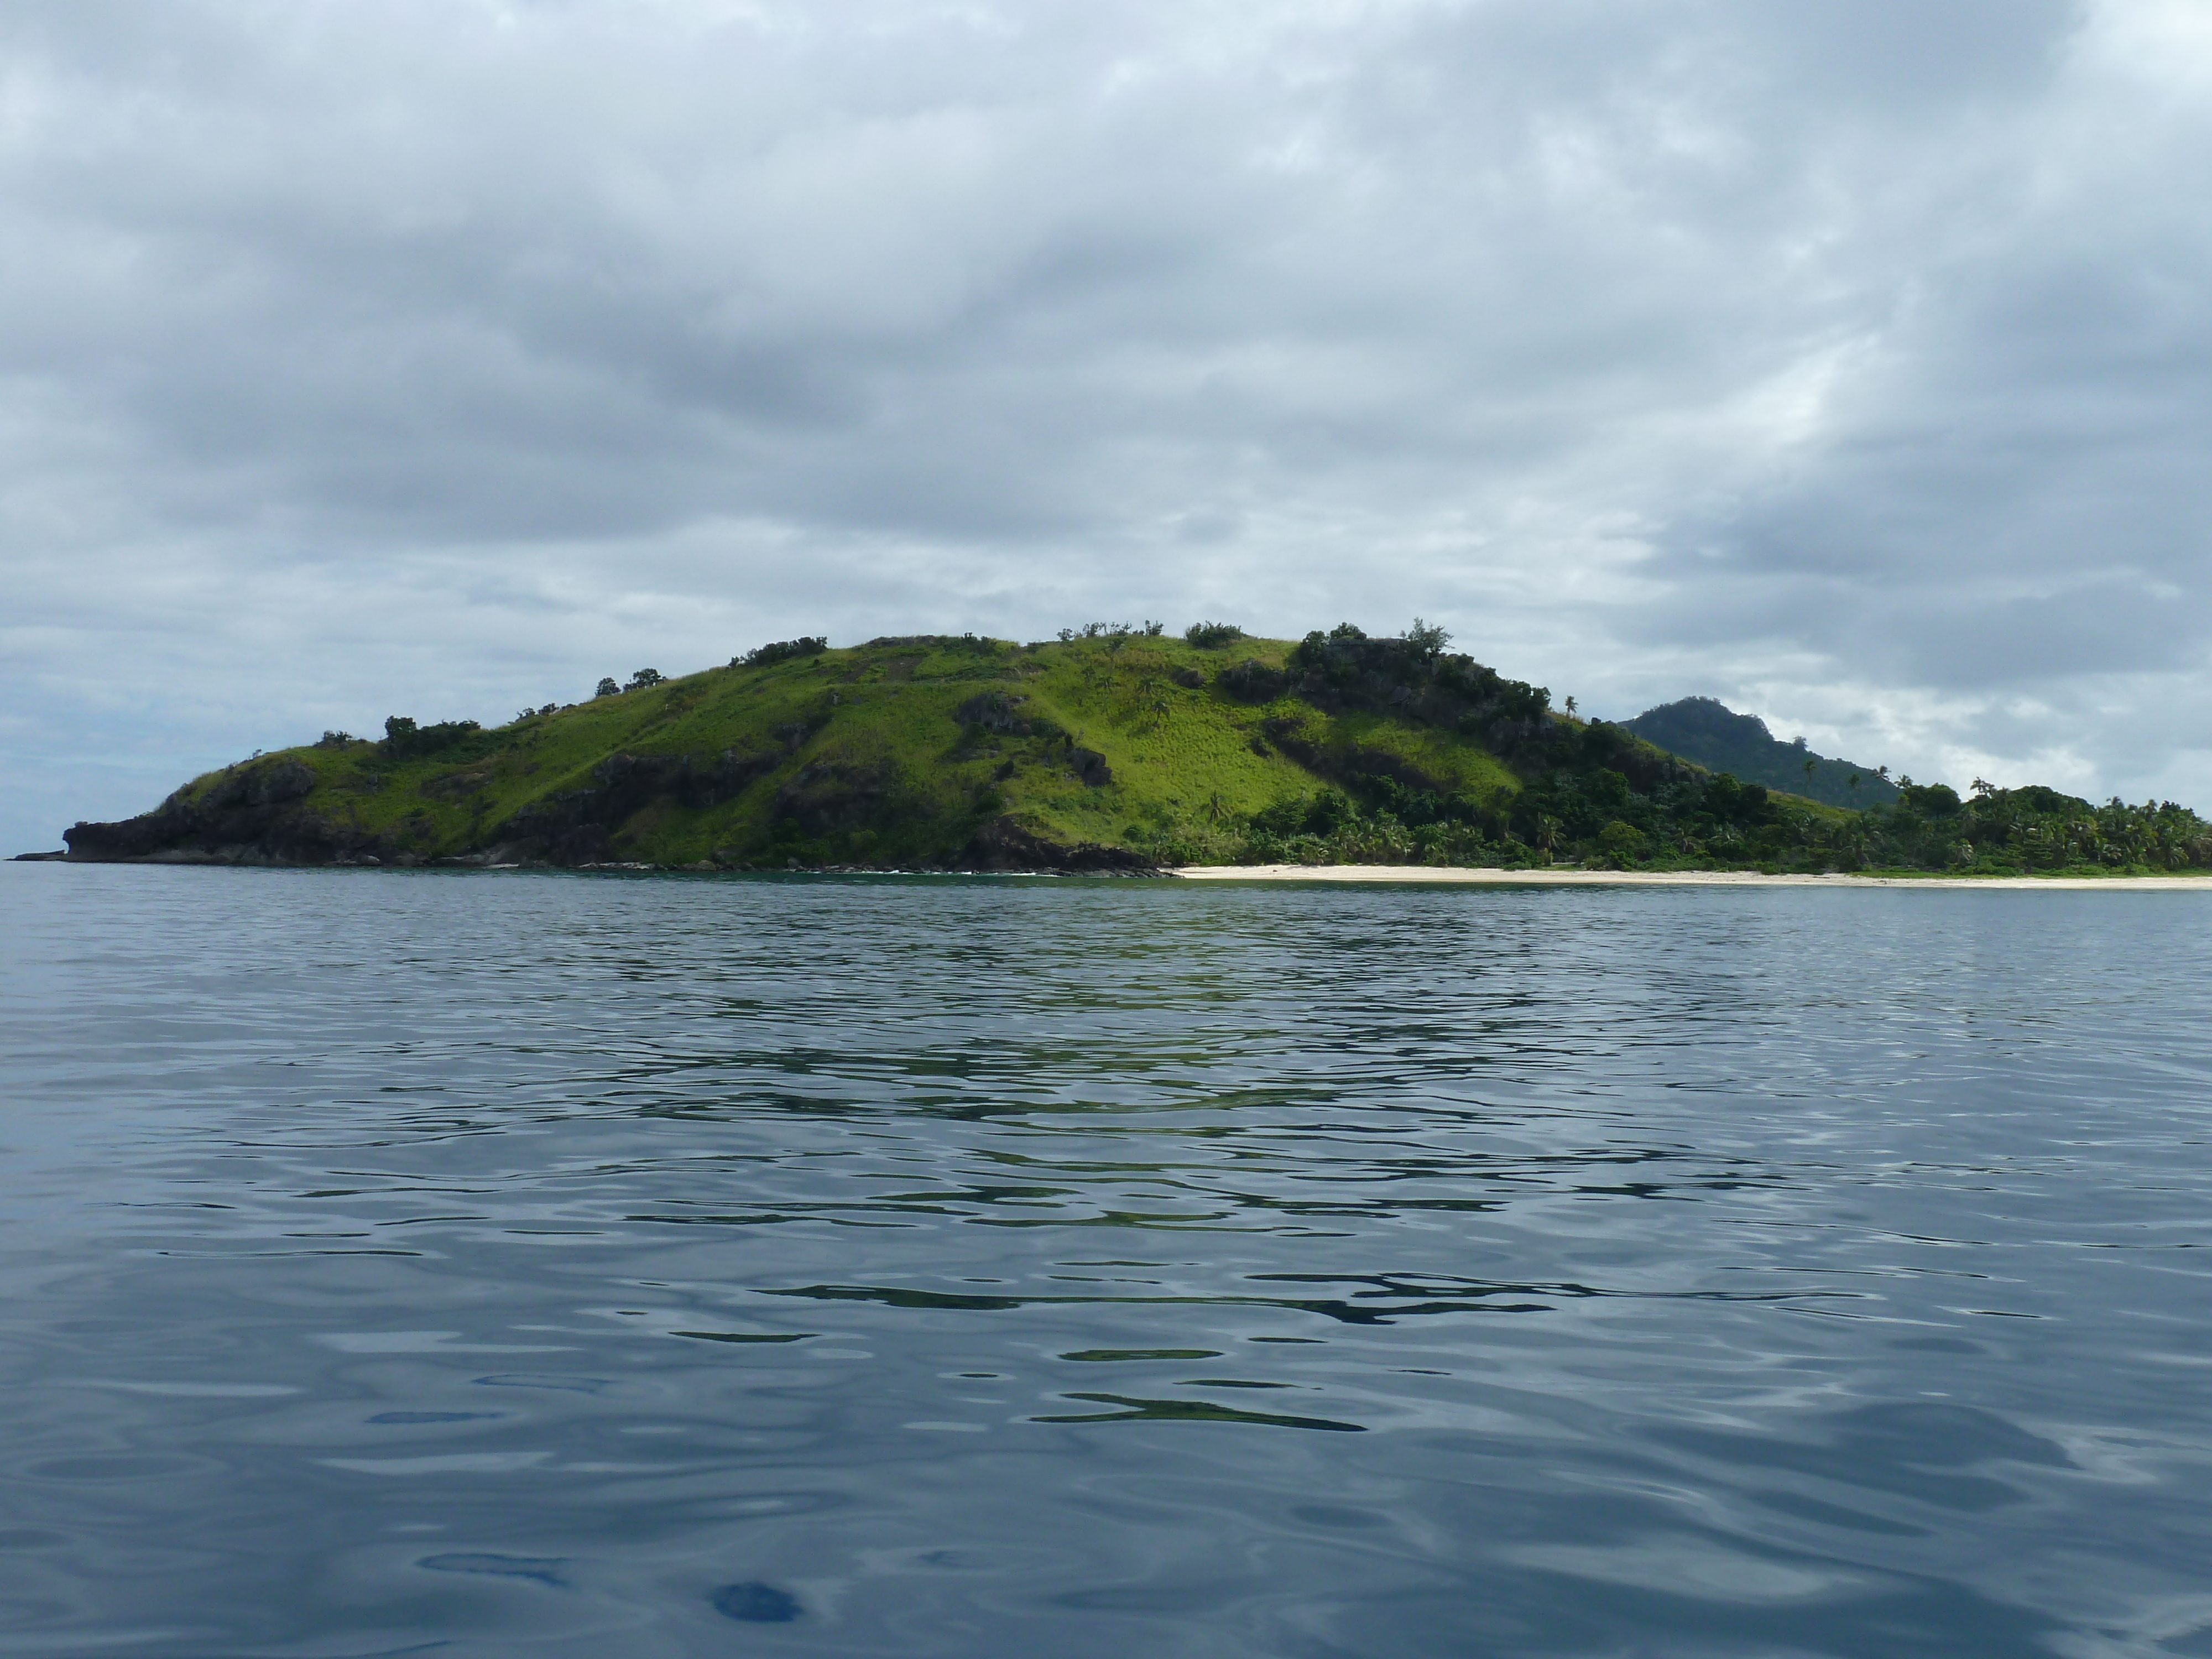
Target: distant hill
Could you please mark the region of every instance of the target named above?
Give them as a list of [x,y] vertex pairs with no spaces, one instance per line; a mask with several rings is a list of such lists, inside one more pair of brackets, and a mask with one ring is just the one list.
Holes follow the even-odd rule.
[[1760,718],[1735,712],[1711,696],[1691,696],[1652,708],[1624,724],[1628,730],[1662,749],[1747,782],[1756,782],[1833,805],[1858,808],[1895,803],[1900,792],[1869,766],[1819,756],[1804,746],[1802,738],[1790,744],[1776,739]]

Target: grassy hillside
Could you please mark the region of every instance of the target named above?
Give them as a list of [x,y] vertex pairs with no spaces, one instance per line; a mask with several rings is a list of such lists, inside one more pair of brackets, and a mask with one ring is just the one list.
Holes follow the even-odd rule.
[[1887,770],[1816,755],[1805,746],[1802,738],[1788,744],[1776,738],[1759,717],[1736,713],[1711,697],[1692,696],[1655,708],[1622,724],[1629,730],[1666,750],[1740,779],[1794,793],[1830,805],[1856,809],[1896,804],[1899,788],[1888,781]]
[[1140,871],[1190,862],[1340,861],[1769,868],[2174,867],[2212,864],[2212,829],[2176,806],[2099,808],[2047,792],[1908,790],[1894,808],[1857,813],[1783,794],[1690,763],[1613,725],[1572,720],[1550,709],[1548,693],[1448,653],[1437,629],[1374,640],[1348,625],[1292,643],[1199,629],[1188,639],[1103,627],[1030,646],[968,636],[891,638],[834,651],[812,640],[766,647],[727,666],[670,680],[648,674],[586,702],[532,711],[496,729],[394,717],[375,741],[340,733],[198,778],[143,817],[68,832],[72,859],[240,862],[639,864],[691,868],[943,867]]
[[[142,857],[192,831],[212,856],[228,817],[258,832],[272,826],[296,854],[420,861],[499,851],[564,863],[908,864],[955,860],[975,842],[1143,851],[1102,866],[1147,864],[1161,842],[1196,837],[1319,787],[1318,767],[1390,770],[1476,799],[1503,802],[1519,787],[1510,770],[1481,748],[1390,714],[1240,696],[1216,684],[1224,666],[1280,676],[1288,642],[1239,640],[1233,653],[1159,635],[1107,634],[1029,647],[965,636],[891,639],[720,668],[529,714],[495,730],[397,721],[378,742],[338,735],[196,779],[139,825]],[[92,853],[119,838],[72,833]]]

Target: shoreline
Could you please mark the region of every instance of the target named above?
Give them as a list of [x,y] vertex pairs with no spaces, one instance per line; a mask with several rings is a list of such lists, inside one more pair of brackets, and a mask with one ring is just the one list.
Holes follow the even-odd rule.
[[1510,886],[1791,886],[1957,890],[2188,890],[2212,892],[2212,876],[2015,877],[1882,876],[1849,874],[1766,874],[1756,872],[1662,872],[1480,868],[1409,866],[1185,866],[1166,872],[1178,878],[1203,881],[1316,882]]
[[270,870],[344,869],[356,872],[511,873],[914,877],[936,876],[1188,880],[1191,881],[1515,887],[1795,887],[1985,890],[2212,891],[2212,870],[2200,875],[2116,876],[1976,876],[1765,873],[1755,871],[1637,871],[1370,865],[1192,866],[1139,870],[1043,868],[980,869],[844,866],[763,868],[705,864],[660,865],[645,862],[600,862],[564,866],[534,863],[489,863],[463,857],[415,861],[338,860],[311,864],[203,855],[95,859],[38,854],[17,855],[6,862]]

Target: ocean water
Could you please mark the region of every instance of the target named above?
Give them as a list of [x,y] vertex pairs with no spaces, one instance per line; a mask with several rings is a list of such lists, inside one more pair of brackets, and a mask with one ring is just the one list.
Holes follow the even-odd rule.
[[2110,892],[1376,889],[1004,879],[663,878],[28,866],[0,874],[0,1654],[601,1656],[1662,1656],[2212,1655],[2211,895]]

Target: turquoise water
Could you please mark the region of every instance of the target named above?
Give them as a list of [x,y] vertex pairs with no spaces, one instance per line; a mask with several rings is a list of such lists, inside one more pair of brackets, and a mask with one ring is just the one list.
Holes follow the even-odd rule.
[[937,878],[629,878],[27,866],[0,870],[0,1653],[206,1656],[823,1654],[1130,1656],[2212,1654],[2210,895],[2098,892],[1388,889]]

